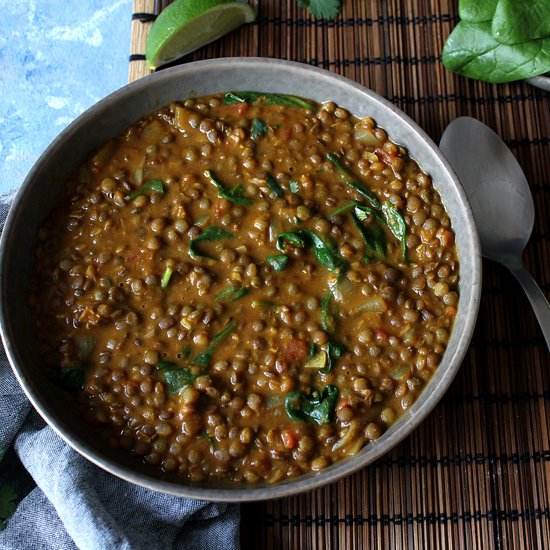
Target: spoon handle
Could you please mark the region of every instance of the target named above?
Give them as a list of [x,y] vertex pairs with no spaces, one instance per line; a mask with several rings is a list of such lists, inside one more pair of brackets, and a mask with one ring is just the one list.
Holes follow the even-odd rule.
[[522,263],[507,264],[508,269],[517,279],[523,288],[532,306],[546,341],[549,351],[550,349],[550,305],[542,291],[532,276]]

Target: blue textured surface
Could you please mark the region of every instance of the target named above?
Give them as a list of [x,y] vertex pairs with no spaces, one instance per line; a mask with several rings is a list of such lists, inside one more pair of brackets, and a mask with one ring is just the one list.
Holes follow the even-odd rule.
[[84,110],[111,92],[125,84],[127,80],[132,4],[132,0],[88,0],[84,1],[50,0],[0,0],[0,194],[17,189],[38,157],[56,135]]

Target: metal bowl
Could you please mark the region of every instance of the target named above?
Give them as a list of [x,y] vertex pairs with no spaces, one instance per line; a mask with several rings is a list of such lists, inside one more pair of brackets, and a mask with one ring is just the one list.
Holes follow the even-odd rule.
[[[57,137],[35,164],[17,195],[4,228],[0,245],[0,278],[2,298],[0,321],[2,337],[9,360],[22,387],[33,405],[50,426],[73,448],[94,463],[115,475],[148,488],[180,496],[219,501],[249,501],[287,496],[326,485],[365,467],[388,451],[413,431],[426,417],[442,397],[459,369],[473,333],[480,298],[481,260],[478,239],[471,210],[464,191],[448,163],[432,140],[407,116],[386,100],[352,81],[323,70],[287,61],[257,58],[227,58],[192,63],[165,70],[128,85],[104,99],[85,112]],[[439,368],[413,406],[379,439],[369,444],[356,455],[338,462],[319,473],[312,473],[276,484],[242,485],[224,483],[208,484],[190,484],[149,468],[135,458],[107,446],[89,426],[74,413],[66,394],[49,381],[44,372],[34,335],[33,315],[26,304],[39,227],[52,208],[69,174],[105,141],[121,133],[140,118],[173,101],[228,90],[253,90],[295,94],[321,102],[332,100],[359,117],[369,115],[387,131],[392,140],[406,147],[411,155],[431,177],[450,215],[455,232],[460,261],[460,300],[454,329]]]
[[550,92],[550,74],[545,74],[547,75],[541,75],[527,79],[525,81],[531,85]]

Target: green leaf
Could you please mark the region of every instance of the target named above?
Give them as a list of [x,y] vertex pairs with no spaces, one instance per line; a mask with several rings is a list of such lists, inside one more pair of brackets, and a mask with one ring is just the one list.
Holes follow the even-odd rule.
[[97,344],[97,339],[90,335],[82,335],[77,338],[76,343],[76,353],[79,360],[83,361],[87,360]]
[[298,0],[298,6],[302,8],[307,8],[316,18],[332,19],[338,16],[340,9],[340,0]]
[[215,176],[210,170],[205,170],[204,174],[218,190],[218,197],[226,199],[235,204],[243,206],[247,206],[252,205],[254,201],[248,197],[244,197],[244,190],[241,184],[238,184],[230,190],[226,190],[219,180]]
[[249,289],[244,287],[236,286],[230,286],[232,285],[226,287],[220,292],[215,296],[215,300],[220,301],[230,300],[231,301],[235,301],[241,298],[246,295],[249,291]]
[[285,398],[285,409],[288,415],[292,420],[299,421],[312,421],[320,425],[330,424],[333,418],[335,405],[339,394],[338,388],[332,385],[328,385],[319,390],[314,390],[309,397],[304,393],[300,391],[293,391],[287,394]]
[[305,248],[305,241],[297,232],[293,231],[288,231],[290,232],[285,232],[280,234],[277,239],[276,244],[277,249],[284,252],[284,245],[285,241],[290,243],[300,248]]
[[493,83],[503,83],[532,77],[550,71],[550,38],[534,40],[513,46],[500,44],[492,35],[490,23],[469,23],[461,21],[455,28],[448,38],[444,47],[442,59],[446,68],[469,78],[481,80]]
[[266,263],[272,267],[274,271],[283,271],[288,263],[288,257],[284,254],[277,254],[269,256],[265,259]]
[[15,512],[17,495],[15,491],[12,487],[8,486],[2,486],[0,489],[0,518],[5,520],[11,516]]
[[195,356],[191,363],[201,366],[208,367],[212,355],[214,351],[219,345],[224,340],[237,328],[237,324],[235,322],[231,322],[221,331],[214,336],[210,344],[207,349]]
[[201,254],[198,252],[196,247],[199,242],[213,242],[225,239],[233,239],[234,234],[216,226],[209,226],[196,238],[190,241],[189,250],[189,254],[194,258],[203,258],[214,259],[210,256]]
[[364,241],[366,249],[363,259],[364,261],[368,262],[372,260],[380,260],[385,258],[386,248],[386,235],[383,229],[375,224],[370,224],[365,227],[361,222],[359,216],[356,212],[352,212],[351,216],[353,221]]
[[212,449],[214,449],[216,446],[216,441],[212,436],[211,437],[205,429],[201,434],[207,441]]
[[325,374],[329,373],[336,364],[337,362],[346,351],[346,347],[338,343],[329,341],[326,346],[327,358],[327,366],[319,373]]
[[462,20],[475,23],[487,21],[491,21],[493,17],[499,0],[459,0],[459,15]]
[[350,201],[328,213],[327,217],[332,218],[338,215],[344,214],[350,210],[353,210],[359,203],[356,201]]
[[149,190],[157,193],[164,194],[164,189],[162,180],[158,179],[151,179],[147,181],[137,190],[135,192],[125,196],[125,201],[131,201],[141,195],[145,194]]
[[194,374],[185,367],[180,367],[175,363],[167,361],[163,361],[154,367],[160,372],[168,390],[168,393],[173,395],[178,393],[187,386],[192,384],[202,373]]
[[275,179],[269,174],[267,174],[266,177],[268,188],[278,197],[282,197],[284,193],[283,192],[283,191]]
[[252,121],[251,133],[250,136],[253,140],[266,134],[268,130],[268,126],[263,120],[255,117]]
[[290,95],[247,91],[241,92],[229,92],[224,95],[224,104],[229,105],[237,103],[247,103],[251,104],[256,103],[271,105],[282,105],[310,109],[315,109],[315,104],[298,97]]
[[164,272],[162,277],[160,287],[161,285],[161,289],[166,289],[173,273],[173,268],[169,266],[167,266]]
[[511,45],[532,41],[550,36],[550,0],[499,0],[492,21],[491,31],[493,36],[499,43]]
[[[334,165],[345,179],[344,183],[349,187],[364,197],[373,208],[380,209],[380,202],[376,195],[356,180],[354,175],[340,160],[337,155],[331,153],[327,153],[326,158],[334,164]],[[350,180],[346,179],[349,177],[354,178]]]
[[321,319],[321,325],[324,331],[331,334],[335,331],[335,322],[330,310],[330,303],[332,299],[333,295],[331,291],[327,291],[322,297],[320,301],[321,311],[320,315]]
[[289,182],[289,186],[290,192],[295,193],[299,193],[300,189],[300,185],[299,182],[293,180]]
[[55,370],[52,377],[56,383],[65,389],[70,390],[77,390],[83,387],[85,379],[85,374],[86,368],[82,365],[71,367],[63,367]]
[[287,241],[300,248],[304,248],[306,244],[310,245],[317,260],[321,265],[332,271],[340,269],[343,273],[348,267],[348,262],[342,258],[333,243],[327,238],[311,230],[305,229],[295,229],[280,234],[277,240],[277,248],[284,252],[284,242]]
[[228,324],[225,328],[213,337],[209,346],[190,360],[190,363],[202,367],[202,370],[194,375],[188,368],[179,366],[177,363],[170,361],[163,361],[156,365],[156,369],[161,374],[170,394],[177,394],[185,387],[192,384],[198,377],[206,373],[210,365],[211,358],[214,351],[220,344],[232,332],[236,329],[237,324],[233,322]]
[[402,259],[407,262],[406,228],[406,225],[403,217],[397,208],[393,204],[386,200],[382,205],[382,212],[385,218],[387,224],[390,230],[399,242],[400,242],[402,250]]

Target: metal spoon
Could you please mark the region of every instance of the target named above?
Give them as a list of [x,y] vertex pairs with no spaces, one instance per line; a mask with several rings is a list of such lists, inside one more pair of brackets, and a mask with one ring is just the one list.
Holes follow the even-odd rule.
[[484,124],[477,120],[469,117],[460,117],[452,122],[445,130],[440,142],[440,148],[453,167],[463,185],[471,204],[480,239],[483,257],[500,263],[509,269],[522,286],[534,310],[550,350],[550,306],[543,293],[523,264],[522,253],[531,235],[534,223],[534,204],[526,178],[516,159],[500,137]]

